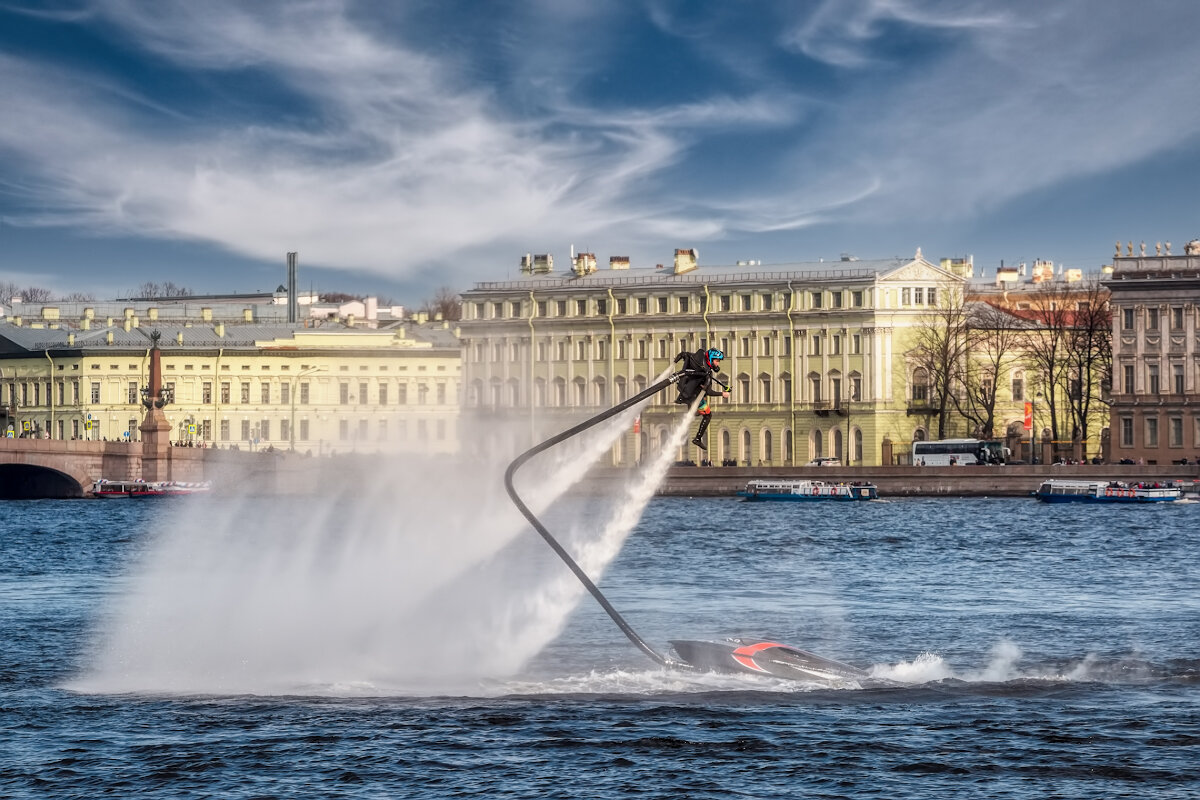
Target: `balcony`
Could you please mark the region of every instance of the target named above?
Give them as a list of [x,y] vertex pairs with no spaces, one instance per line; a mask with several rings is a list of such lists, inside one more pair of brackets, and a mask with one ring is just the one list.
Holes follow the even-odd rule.
[[906,401],[906,416],[926,416],[938,413],[937,400],[932,398],[912,398]]

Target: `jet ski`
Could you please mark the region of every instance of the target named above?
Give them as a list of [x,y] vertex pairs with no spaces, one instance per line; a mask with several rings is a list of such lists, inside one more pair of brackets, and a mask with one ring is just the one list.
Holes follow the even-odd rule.
[[787,645],[770,641],[761,641],[742,638],[731,638],[723,641],[670,640],[673,649],[683,663],[695,670],[724,673],[750,673],[794,680],[819,682],[834,685],[856,684],[861,687],[894,686],[891,681],[875,677],[860,668]]

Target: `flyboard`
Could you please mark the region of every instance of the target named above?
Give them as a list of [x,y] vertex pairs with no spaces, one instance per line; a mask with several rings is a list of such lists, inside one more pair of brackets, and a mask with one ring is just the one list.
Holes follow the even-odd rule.
[[543,539],[568,567],[631,642],[652,660],[663,667],[680,670],[731,673],[750,673],[794,680],[826,682],[835,685],[857,684],[861,686],[887,685],[891,682],[877,679],[859,668],[780,643],[740,638],[721,641],[670,640],[676,657],[664,656],[647,643],[630,625],[571,556],[552,535],[522,500],[514,488],[513,478],[519,468],[532,457],[634,406],[680,380],[688,372],[682,371],[671,375],[630,398],[575,426],[545,440],[518,456],[508,467],[505,474],[505,487],[512,501]]

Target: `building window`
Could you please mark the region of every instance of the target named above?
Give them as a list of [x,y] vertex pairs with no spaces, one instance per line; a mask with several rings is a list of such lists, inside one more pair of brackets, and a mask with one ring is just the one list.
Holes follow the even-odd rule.
[[937,304],[936,295],[936,288],[927,288],[927,305],[933,306]]
[[547,301],[537,301],[536,305],[537,315],[539,317],[546,317],[548,309],[547,306]]
[[791,356],[792,352],[792,336],[783,336],[781,339],[781,347],[782,355],[787,356]]
[[810,355],[819,356],[822,354],[821,342],[821,338],[819,334],[814,334],[810,340]]
[[1134,323],[1134,308],[1124,308],[1122,311],[1122,328],[1125,330],[1133,330],[1135,326]]
[[219,426],[220,440],[223,441],[230,441],[231,431],[229,419],[222,419]]
[[521,309],[521,301],[513,301],[511,304],[511,316],[514,318],[519,318],[522,316]]
[[608,312],[607,311],[607,299],[601,298],[596,300],[597,308],[597,314],[599,315],[606,316]]
[[578,340],[576,349],[577,351],[576,360],[581,361],[587,360],[588,356],[587,354],[588,344],[585,340]]
[[656,300],[658,313],[668,313],[668,297],[658,297]]
[[830,306],[832,308],[842,308],[843,294],[841,290],[831,291],[830,296],[831,301]]
[[850,380],[851,389],[851,393],[848,399],[856,402],[862,400],[862,380],[861,376],[852,376]]
[[1184,372],[1182,364],[1172,364],[1173,393],[1177,395],[1184,395]]
[[748,357],[751,355],[750,346],[750,340],[747,336],[740,339],[740,348],[739,355],[743,357]]
[[625,359],[627,351],[625,339],[617,339],[616,356],[619,359]]
[[[378,388],[378,401],[379,405],[384,406],[388,404],[388,384],[384,383],[381,383]],[[286,402],[286,397],[283,402]]]
[[563,300],[558,300],[560,301],[556,301],[556,315],[559,317],[563,317],[567,316],[567,301]]
[[689,313],[689,297],[680,297],[678,301],[679,303],[679,313]]
[[731,310],[731,295],[723,295],[719,297],[719,310],[727,312]]
[[792,400],[792,381],[790,377],[785,377],[781,379],[781,402],[786,403],[790,403]]
[[769,311],[773,309],[773,295],[769,293],[761,295],[762,310]]
[[910,288],[906,287],[901,289],[901,305],[906,306],[911,305],[911,295],[912,293]]
[[1169,437],[1168,446],[1176,448],[1183,446],[1183,419],[1180,417],[1171,417],[1169,420]]
[[1159,313],[1159,309],[1155,308],[1146,308],[1146,325],[1147,331],[1158,331],[1160,327]]
[[428,386],[423,383],[418,385],[417,390],[418,398],[418,405],[426,405],[428,402]]
[[[100,403],[100,387],[102,385],[98,382],[91,382],[91,403],[96,404]],[[22,385],[23,390],[27,389],[26,385]],[[27,403],[27,396],[22,399]]]
[[830,355],[840,355],[842,351],[842,338],[840,334],[835,334],[831,336],[831,342]]
[[667,357],[667,349],[668,343],[666,339],[657,339],[658,358],[662,359]]
[[227,381],[222,381],[220,387],[220,396],[222,404],[229,404],[231,401],[231,384]]
[[241,439],[248,442],[251,438],[250,420],[241,420]]
[[403,383],[398,385],[397,397],[396,401],[398,405],[403,405],[407,404],[407,384]]
[[1013,377],[1011,385],[1012,398],[1014,402],[1024,402],[1024,385],[1023,374],[1018,373]]
[[281,396],[280,400],[281,404],[286,405],[290,404],[290,394],[291,384],[286,382],[285,382],[280,385]]
[[240,388],[241,404],[250,404],[250,385],[247,381],[240,384]]
[[863,307],[863,303],[864,295],[862,290],[854,290],[851,294],[853,307],[858,308]]
[[268,405],[271,401],[271,388],[269,383],[265,382],[261,384],[260,395],[260,400],[263,405]]
[[298,439],[301,441],[309,441],[309,419],[301,419],[299,423],[299,434]]
[[587,311],[587,300],[576,300],[576,315],[581,316],[586,315]]
[[851,354],[857,355],[862,353],[862,348],[861,344],[862,338],[860,334],[851,334]]
[[212,383],[207,381],[202,383],[202,404],[212,404]]
[[290,441],[291,435],[290,420],[285,418],[280,421],[280,439],[284,441]]
[[913,301],[914,305],[924,305],[924,287],[915,287],[913,290]]
[[447,401],[447,391],[445,383],[439,383],[436,388],[436,401],[438,405],[445,405]]
[[770,336],[764,336],[761,340],[761,355],[766,356],[771,356],[772,352],[771,343],[772,341]]
[[1158,365],[1151,364],[1147,366],[1147,372],[1148,384],[1147,391],[1149,394],[1156,395],[1160,393],[1159,374],[1159,369]]
[[741,297],[741,311],[752,311],[752,296],[748,294],[739,296]]
[[1123,366],[1123,384],[1125,393],[1133,394],[1135,390],[1135,370],[1134,365],[1128,364]]
[[616,313],[623,315],[627,313],[627,309],[628,305],[626,298],[618,298],[616,301]]
[[822,293],[818,291],[810,292],[811,308],[816,309],[822,308]]
[[1184,308],[1176,306],[1171,308],[1171,328],[1174,330],[1182,330],[1184,327]]
[[129,382],[128,387],[128,404],[133,405],[138,405],[139,399],[138,386],[136,382]]
[[302,382],[300,386],[299,400],[300,404],[305,405],[309,404],[310,400],[310,384],[307,382]]
[[760,378],[760,402],[767,404],[771,403],[771,378],[765,375]]
[[810,378],[812,390],[812,399],[814,403],[820,403],[822,399],[821,386],[821,378],[815,375]]
[[644,297],[637,297],[635,303],[636,301],[637,310],[639,314],[644,314],[648,312],[648,298]]
[[929,380],[927,371],[922,368],[918,368],[913,371],[912,386],[912,399],[917,402],[926,402],[929,398]]
[[347,405],[349,402],[349,384],[344,382],[339,384],[339,405]]
[[368,384],[365,382],[359,382],[359,390],[358,405],[366,405],[368,402],[369,393]]
[[1145,444],[1146,448],[1156,448],[1159,446],[1158,439],[1158,419],[1155,417],[1147,417],[1145,420],[1145,425],[1146,439]]
[[750,389],[750,379],[746,376],[740,376],[738,380],[739,391],[738,398],[740,402],[748,403],[751,402]]

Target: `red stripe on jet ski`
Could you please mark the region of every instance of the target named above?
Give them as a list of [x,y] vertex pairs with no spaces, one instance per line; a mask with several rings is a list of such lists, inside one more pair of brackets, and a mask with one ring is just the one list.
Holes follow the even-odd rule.
[[773,642],[760,642],[753,644],[740,647],[735,650],[731,654],[735,661],[744,666],[755,671],[764,672],[768,671],[754,661],[754,656],[759,652],[766,649],[784,646]]

